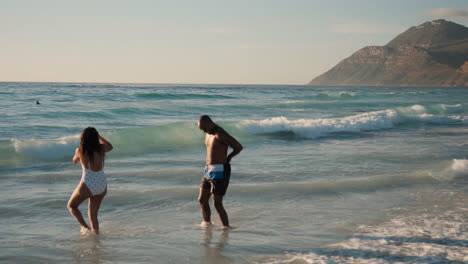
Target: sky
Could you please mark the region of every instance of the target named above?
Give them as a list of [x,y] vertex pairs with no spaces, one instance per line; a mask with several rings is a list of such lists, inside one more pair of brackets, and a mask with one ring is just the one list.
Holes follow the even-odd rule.
[[375,45],[384,45],[397,35],[412,26],[436,19],[443,18],[468,27],[468,2],[464,0],[395,0],[391,1],[381,0],[283,0],[170,0],[166,1],[150,0],[54,0],[0,0],[0,81],[77,82],[167,83],[238,84],[305,84],[364,46]]

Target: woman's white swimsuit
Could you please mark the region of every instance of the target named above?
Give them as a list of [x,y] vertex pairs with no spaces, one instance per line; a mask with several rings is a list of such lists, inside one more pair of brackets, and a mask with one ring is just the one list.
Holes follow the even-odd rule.
[[98,195],[104,193],[107,187],[107,181],[105,176],[104,173],[103,166],[101,170],[97,171],[92,171],[88,160],[88,165],[89,169],[88,169],[83,166],[82,165],[83,171],[81,181],[89,188],[93,196]]

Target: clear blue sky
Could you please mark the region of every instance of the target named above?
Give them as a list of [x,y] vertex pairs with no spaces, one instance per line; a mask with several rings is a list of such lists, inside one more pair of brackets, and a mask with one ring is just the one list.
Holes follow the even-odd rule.
[[304,84],[325,71],[363,46],[372,45],[384,45],[399,33],[414,25],[439,18],[443,18],[468,26],[468,1],[448,0],[443,1],[419,0],[404,1],[352,0],[333,1],[265,0],[211,0],[190,1],[186,0],[158,1],[154,0],[74,0],[28,0],[0,0],[0,81],[118,82],[174,83]]

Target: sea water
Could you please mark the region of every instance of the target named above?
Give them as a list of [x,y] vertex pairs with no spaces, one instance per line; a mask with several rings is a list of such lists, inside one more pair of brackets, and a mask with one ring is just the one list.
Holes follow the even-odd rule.
[[[6,263],[395,263],[466,263],[468,259],[468,88],[327,87],[254,85],[99,84],[85,83],[10,83],[0,83],[0,261]],[[72,157],[78,144],[81,130],[91,125],[113,144],[114,150],[106,156],[105,172],[108,180],[108,191],[99,213],[101,235],[80,235],[80,228],[66,208],[68,199],[81,178],[81,166],[72,164]],[[204,227],[197,198],[205,160],[204,133],[197,128],[198,116],[206,114],[243,144],[244,150],[232,160],[231,182],[224,201],[233,230],[222,230],[216,211],[212,208],[213,227]],[[87,202],[79,207],[87,219]]]

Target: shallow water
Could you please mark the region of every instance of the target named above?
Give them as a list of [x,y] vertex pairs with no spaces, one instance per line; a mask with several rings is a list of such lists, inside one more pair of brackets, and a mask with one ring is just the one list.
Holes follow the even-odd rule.
[[[460,263],[468,260],[467,196],[468,162],[468,89],[434,88],[264,86],[256,85],[168,85],[37,83],[0,83],[0,191],[0,242],[0,261],[8,263],[65,262],[90,263],[176,263],[190,262],[213,263]],[[213,207],[214,229],[201,228],[200,208],[196,200],[205,158],[202,133],[195,125],[200,114],[208,114],[244,145],[244,151],[232,161],[233,172],[225,203],[234,230],[223,231]],[[79,226],[66,210],[66,202],[81,178],[81,168],[71,162],[82,128],[94,125],[115,147],[107,156],[105,171],[108,178],[108,192],[100,210],[101,236],[79,235]],[[87,205],[83,204],[80,208],[86,216]]]

